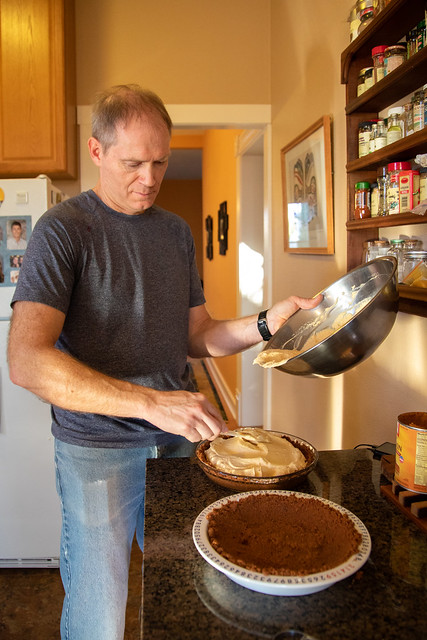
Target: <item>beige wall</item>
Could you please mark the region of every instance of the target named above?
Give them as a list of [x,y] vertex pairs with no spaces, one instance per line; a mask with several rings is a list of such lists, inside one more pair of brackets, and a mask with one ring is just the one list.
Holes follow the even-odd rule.
[[79,105],[92,104],[96,92],[112,84],[136,82],[155,91],[168,103],[198,104],[221,103],[252,103],[261,104],[270,102],[270,4],[268,0],[86,0],[76,0],[77,71],[77,101]]

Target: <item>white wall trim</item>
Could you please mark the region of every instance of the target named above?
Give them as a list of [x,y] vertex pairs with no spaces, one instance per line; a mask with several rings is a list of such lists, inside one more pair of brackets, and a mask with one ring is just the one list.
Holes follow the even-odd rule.
[[226,383],[213,358],[205,358],[204,362],[214,385],[217,391],[225,405],[226,413],[232,417],[237,423],[238,411],[238,404],[236,394],[232,392]]

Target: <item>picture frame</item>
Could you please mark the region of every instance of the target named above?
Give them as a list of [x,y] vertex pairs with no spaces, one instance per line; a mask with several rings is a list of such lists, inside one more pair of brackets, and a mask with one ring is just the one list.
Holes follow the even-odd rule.
[[281,150],[281,161],[284,231],[284,243],[285,251],[292,253],[330,255],[334,254],[334,223],[333,200],[332,156],[331,117],[326,114]]

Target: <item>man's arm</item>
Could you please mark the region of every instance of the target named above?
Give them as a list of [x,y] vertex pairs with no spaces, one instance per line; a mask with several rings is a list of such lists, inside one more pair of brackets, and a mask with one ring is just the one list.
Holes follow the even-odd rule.
[[14,304],[8,348],[9,371],[12,382],[31,391],[45,401],[68,410],[124,417],[145,419],[165,431],[182,435],[192,442],[216,437],[226,427],[220,414],[202,394],[179,391],[163,392],[110,377],[98,372],[54,347],[64,324],[65,314],[44,304],[20,301]]
[[[205,357],[210,356],[214,357],[230,355],[244,350],[256,344],[262,340],[257,325],[257,315],[231,320],[216,320],[211,318],[204,304],[190,309],[189,328],[189,355],[193,357]],[[319,294],[316,298],[305,298],[294,296],[273,305],[268,311],[266,320],[270,333],[274,334],[290,316],[294,314],[299,308],[306,309],[315,308],[321,301],[323,295]]]

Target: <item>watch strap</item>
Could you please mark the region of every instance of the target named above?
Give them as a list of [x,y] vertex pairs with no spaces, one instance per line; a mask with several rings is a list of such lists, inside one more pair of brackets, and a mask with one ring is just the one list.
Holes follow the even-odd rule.
[[267,315],[268,310],[265,310],[260,312],[258,316],[257,323],[258,330],[260,334],[264,341],[269,341],[272,337],[272,335],[269,330],[266,317]]

